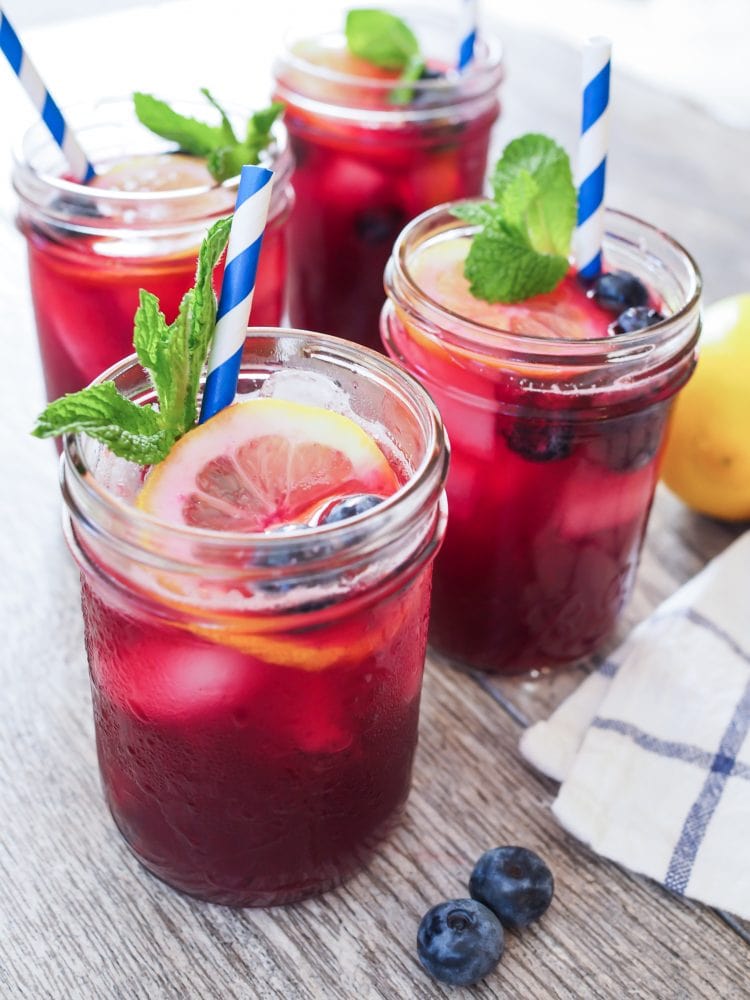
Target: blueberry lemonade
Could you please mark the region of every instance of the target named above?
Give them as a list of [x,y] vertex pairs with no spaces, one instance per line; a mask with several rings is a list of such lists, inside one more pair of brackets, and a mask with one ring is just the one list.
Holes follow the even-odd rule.
[[289,278],[291,322],[379,349],[378,318],[382,303],[382,273],[396,236],[410,219],[440,202],[481,194],[485,174],[490,130],[499,113],[497,90],[503,71],[498,47],[493,40],[480,39],[474,60],[461,75],[454,68],[457,29],[451,19],[414,18],[408,24],[383,10],[350,10],[343,29],[295,39],[276,65],[276,97],[286,105],[285,120],[296,165],[293,182],[297,200],[290,224]]
[[438,413],[421,387],[383,358],[352,345],[300,331],[254,329],[246,343],[236,401],[196,428],[197,396],[216,311],[210,279],[226,239],[226,225],[219,222],[204,243],[196,286],[168,328],[154,298],[143,292],[135,326],[138,358],[129,358],[88,389],[51,404],[38,421],[38,435],[67,432],[63,462],[67,538],[81,570],[82,597],[99,763],[108,806],[130,849],[151,872],[182,891],[216,902],[240,906],[285,903],[330,888],[361,866],[398,816],[409,791],[427,633],[432,561],[444,532],[447,454]]
[[610,632],[631,588],[658,475],[659,462],[672,400],[692,372],[699,326],[700,279],[691,257],[664,233],[635,218],[608,211],[603,274],[594,282],[582,282],[567,261],[577,202],[566,153],[543,136],[528,135],[509,144],[493,175],[494,199],[442,206],[415,220],[400,236],[386,274],[389,302],[382,318],[387,350],[428,388],[441,410],[453,449],[448,487],[451,521],[435,572],[431,642],[437,652],[463,664],[491,671],[519,672],[568,663],[594,651]]
[[87,115],[77,118],[78,129],[94,159],[97,173],[88,183],[76,183],[66,173],[64,158],[41,123],[29,131],[14,166],[13,181],[20,198],[18,222],[27,239],[31,288],[48,399],[78,390],[132,351],[133,319],[141,287],[155,291],[167,318],[173,319],[194,275],[199,244],[210,224],[233,210],[241,165],[262,162],[276,171],[274,194],[260,262],[253,319],[264,326],[281,322],[285,273],[285,224],[293,198],[289,182],[291,166],[280,125],[274,126],[281,105],[270,106],[234,123],[218,105],[215,110],[217,124],[208,121],[211,105],[178,103],[173,107],[151,95],[138,92],[131,101],[103,101]]

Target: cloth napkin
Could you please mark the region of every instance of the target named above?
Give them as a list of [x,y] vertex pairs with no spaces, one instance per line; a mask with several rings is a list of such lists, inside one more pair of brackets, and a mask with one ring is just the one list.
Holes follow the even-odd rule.
[[521,741],[521,754],[538,769],[562,783],[552,811],[565,828],[598,853],[662,883],[668,889],[750,919],[750,534],[749,530],[633,630],[624,643],[547,720],[528,728]]

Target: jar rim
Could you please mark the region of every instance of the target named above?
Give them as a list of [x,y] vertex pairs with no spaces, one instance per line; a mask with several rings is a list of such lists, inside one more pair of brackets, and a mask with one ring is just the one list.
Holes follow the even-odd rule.
[[[414,97],[409,103],[370,107],[367,100],[382,98],[399,85],[398,80],[360,76],[314,62],[295,52],[294,45],[303,41],[330,38],[343,38],[342,27],[322,31],[302,32],[295,28],[284,35],[284,53],[276,60],[273,73],[284,100],[303,107],[317,110],[325,109],[333,115],[336,108],[362,111],[369,120],[396,120],[406,118],[430,118],[448,108],[472,99],[485,96],[499,85],[504,75],[505,62],[503,43],[492,33],[483,31],[476,37],[475,57],[463,72],[452,68],[442,77],[410,81],[408,87],[424,100],[424,107],[416,107]],[[290,87],[283,78],[290,71],[317,83],[337,86],[342,92],[341,104],[303,93],[301,88]],[[415,25],[429,21],[442,27],[454,38],[458,36],[456,19],[423,7],[405,7],[398,12]],[[368,96],[350,104],[343,98],[357,93]]]
[[[618,239],[617,228],[634,228],[660,244],[684,265],[689,284],[682,304],[662,321],[647,328],[607,338],[597,337],[580,338],[544,337],[507,330],[464,317],[424,291],[416,281],[409,266],[409,256],[431,236],[456,230],[456,235],[470,235],[479,228],[453,215],[453,209],[467,200],[439,204],[413,219],[399,234],[386,269],[386,289],[390,297],[400,297],[403,293],[432,319],[439,316],[449,318],[450,330],[441,324],[431,323],[441,340],[481,355],[484,348],[489,356],[499,349],[512,351],[553,364],[591,364],[592,355],[607,355],[613,360],[630,358],[681,331],[687,321],[698,314],[702,289],[702,278],[696,261],[682,245],[663,230],[631,214],[612,208],[605,209],[605,239]],[[479,202],[487,199],[470,199]]]
[[[179,543],[184,542],[213,550],[218,554],[248,548],[261,552],[302,544],[311,545],[366,529],[368,538],[383,534],[397,519],[393,509],[408,507],[421,510],[425,497],[438,498],[447,473],[447,446],[438,410],[427,391],[407,372],[374,351],[325,335],[292,328],[248,328],[247,343],[258,337],[285,338],[309,342],[318,350],[352,363],[379,383],[395,386],[410,407],[418,413],[425,435],[424,453],[418,465],[396,492],[373,508],[343,521],[278,534],[216,530],[166,522],[124,501],[100,483],[86,459],[84,433],[69,433],[64,437],[61,461],[61,477],[66,503],[70,509],[85,507],[87,524],[95,528],[106,516],[113,517],[123,531],[138,537],[141,532],[151,532]],[[93,384],[123,376],[141,367],[134,353],[103,372]]]
[[[44,123],[38,120],[27,129],[12,150],[12,170],[14,186],[19,197],[38,207],[42,206],[44,198],[50,195],[67,195],[80,206],[95,202],[103,202],[125,208],[129,205],[163,203],[173,205],[188,204],[224,190],[233,194],[239,185],[239,174],[222,182],[164,191],[127,191],[91,186],[46,170],[39,170],[32,164],[32,157],[42,149],[53,150],[57,148]],[[137,155],[156,155],[160,152],[177,152],[177,144],[157,136],[139,122],[133,109],[132,96],[103,97],[93,102],[78,102],[66,107],[66,115],[80,139],[98,129],[135,127],[143,130],[144,137],[150,137],[164,148]],[[273,126],[273,144],[260,153],[260,163],[275,171],[274,193],[283,191],[291,177],[293,162],[289,152],[285,127],[278,120]],[[175,98],[167,93],[165,99],[187,112],[195,110],[210,118],[215,112],[207,103],[192,99]],[[252,112],[236,105],[228,105],[227,110],[232,118],[246,117]],[[35,142],[36,146],[32,151],[29,146]]]

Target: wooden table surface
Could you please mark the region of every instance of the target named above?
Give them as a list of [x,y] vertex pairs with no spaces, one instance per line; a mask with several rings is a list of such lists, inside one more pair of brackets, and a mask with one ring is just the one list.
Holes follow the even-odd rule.
[[[42,398],[22,240],[13,227],[10,185],[0,183],[0,293],[3,350],[0,431],[4,472],[0,500],[4,531],[0,535],[2,616],[0,734],[0,997],[56,1000],[126,998],[383,998],[478,997],[729,998],[750,997],[750,929],[730,917],[680,898],[593,855],[559,828],[549,810],[556,786],[523,765],[516,748],[526,723],[544,717],[579,682],[592,663],[534,681],[470,677],[428,663],[414,784],[404,822],[368,870],[331,894],[287,909],[235,911],[190,900],[170,890],[143,871],[119,840],[101,799],[97,773],[76,575],[59,530],[59,498],[52,449],[27,435]],[[708,301],[749,286],[750,135],[722,127],[677,99],[615,74],[610,200],[661,225],[691,248],[704,270]],[[421,914],[438,900],[463,894],[473,860],[487,848],[503,842],[527,844],[547,858],[556,875],[557,898],[543,921],[520,936],[511,933],[501,968],[473,991],[446,991],[425,977],[415,959],[414,938]],[[508,76],[498,145],[524,130],[548,131],[573,146],[577,122],[575,52],[548,38],[507,30]],[[655,504],[636,589],[621,627],[621,636],[728,544],[739,531],[693,515],[661,489]],[[133,44],[144,19],[165,16],[143,8],[117,21],[118,39],[129,25]],[[34,36],[48,66],[58,44],[72,39],[62,31]],[[56,61],[63,92],[71,53]],[[0,146],[16,138],[3,131]],[[91,22],[88,39],[102,27]]]

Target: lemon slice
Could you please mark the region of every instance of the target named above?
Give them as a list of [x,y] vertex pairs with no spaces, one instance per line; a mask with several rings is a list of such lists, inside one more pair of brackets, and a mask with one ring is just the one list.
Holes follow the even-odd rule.
[[[335,498],[355,493],[392,494],[399,486],[396,475],[375,440],[350,418],[315,406],[264,398],[230,406],[180,439],[164,461],[152,469],[136,501],[138,507],[165,522],[222,531],[262,531],[282,524],[303,521],[306,513]],[[190,594],[175,591],[171,604],[184,612],[174,624],[208,641],[218,643],[279,667],[316,671],[357,662],[384,645],[398,623],[392,621],[363,629],[359,618],[349,628],[333,628],[330,642],[321,641],[321,632],[291,634],[268,632],[269,618],[253,614],[220,616],[213,627],[192,618]],[[162,585],[173,591],[171,582]]]
[[304,519],[305,513],[328,500],[354,493],[392,494],[399,486],[395,473],[375,440],[350,418],[322,408],[278,399],[262,398],[230,406],[180,439],[165,460],[152,469],[135,503],[141,509],[166,522],[219,531],[255,532]]

